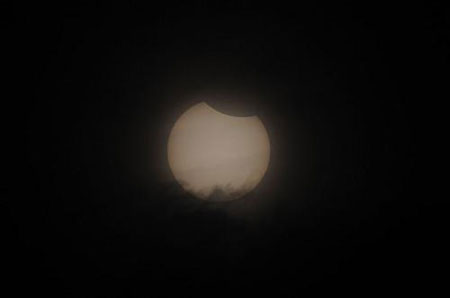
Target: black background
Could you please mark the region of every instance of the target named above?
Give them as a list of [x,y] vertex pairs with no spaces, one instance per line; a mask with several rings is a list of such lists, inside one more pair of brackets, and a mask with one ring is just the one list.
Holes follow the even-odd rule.
[[[5,142],[2,212],[5,288],[16,293],[42,293],[54,297],[144,297],[183,296],[272,293],[278,297],[296,297],[306,293],[403,294],[438,291],[443,282],[442,216],[438,216],[420,166],[421,144],[426,142],[430,107],[435,108],[447,58],[446,11],[438,5],[416,6],[319,4],[281,7],[240,4],[206,5],[191,4],[91,5],[42,4],[4,9],[12,19],[5,27],[5,72],[8,77],[4,128],[11,141]],[[245,198],[231,203],[204,203],[184,193],[171,178],[164,151],[171,125],[186,108],[201,98],[221,111],[238,116],[258,114],[268,129],[272,145],[271,165],[261,185]]]

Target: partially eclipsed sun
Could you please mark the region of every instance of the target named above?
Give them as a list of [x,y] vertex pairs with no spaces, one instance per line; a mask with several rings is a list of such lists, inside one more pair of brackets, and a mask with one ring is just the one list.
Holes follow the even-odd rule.
[[176,122],[170,134],[168,142],[168,159],[170,168],[175,178],[186,191],[201,199],[222,201],[235,199],[241,197],[256,187],[263,177],[268,167],[270,156],[270,144],[267,132],[262,122],[257,116],[245,117],[235,117],[218,112],[202,101],[188,109]]

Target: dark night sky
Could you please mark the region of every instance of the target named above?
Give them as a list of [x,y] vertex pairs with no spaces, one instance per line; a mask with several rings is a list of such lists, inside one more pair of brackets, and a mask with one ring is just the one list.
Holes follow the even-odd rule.
[[[448,13],[440,6],[329,6],[321,5],[278,8],[227,4],[223,6],[180,6],[173,3],[166,6],[99,5],[40,5],[11,8],[5,36],[8,109],[4,118],[7,138],[2,185],[1,218],[6,284],[16,292],[44,293],[52,297],[161,297],[177,291],[176,297],[205,294],[212,295],[272,292],[278,297],[297,297],[305,293],[406,294],[438,290],[444,279],[437,271],[443,252],[440,238],[443,220],[437,213],[421,176],[422,142],[426,142],[430,108],[440,95],[447,52]],[[201,202],[189,196],[171,179],[165,155],[168,132],[176,117],[199,98],[208,98],[217,109],[237,115],[257,114],[267,127],[272,143],[272,157],[268,173],[259,187],[244,199],[224,204]]]

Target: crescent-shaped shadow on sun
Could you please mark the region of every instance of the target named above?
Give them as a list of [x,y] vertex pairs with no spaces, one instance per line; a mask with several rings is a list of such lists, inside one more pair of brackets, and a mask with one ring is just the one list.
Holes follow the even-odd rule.
[[267,170],[270,158],[270,144],[267,132],[262,122],[257,116],[241,117],[230,116],[214,109],[204,102],[200,102],[190,108],[180,116],[172,128],[168,142],[168,162],[173,175],[180,185],[188,192],[201,199],[219,201],[226,201],[240,198],[255,188],[260,182]]

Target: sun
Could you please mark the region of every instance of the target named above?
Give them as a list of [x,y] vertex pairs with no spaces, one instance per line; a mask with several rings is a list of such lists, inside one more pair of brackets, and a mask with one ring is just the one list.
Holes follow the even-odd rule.
[[201,199],[225,201],[239,198],[251,191],[259,184],[266,172],[270,161],[270,144],[267,131],[260,119],[256,116],[244,117],[235,117],[218,112],[205,103],[201,102],[191,107],[181,115],[172,128],[167,145],[169,167],[174,177],[186,191]]

